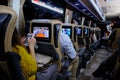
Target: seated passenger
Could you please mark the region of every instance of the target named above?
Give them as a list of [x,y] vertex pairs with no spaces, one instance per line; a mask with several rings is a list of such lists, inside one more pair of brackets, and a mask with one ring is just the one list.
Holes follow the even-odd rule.
[[[87,53],[87,50],[84,44],[83,40],[79,40],[78,43],[79,48],[78,52],[79,60],[79,67],[78,67],[80,71],[81,68],[86,68],[86,64],[87,60],[86,60],[84,55],[86,50]],[[80,74],[79,70],[78,72]]]
[[[71,64],[73,64],[73,68],[72,68],[72,76],[71,76],[70,80],[75,80],[76,79],[76,72],[77,72],[78,64],[80,62],[78,60],[77,54],[74,48],[71,39],[69,38],[69,36],[63,33],[62,32],[60,33],[60,45],[61,45],[61,49],[63,53],[65,53],[70,58]],[[74,59],[75,59],[75,60]],[[74,62],[73,62],[74,61]]]
[[[17,33],[17,29],[16,28],[13,34],[12,41],[13,50],[14,52],[19,54],[21,58],[20,64],[21,66],[21,68],[23,72],[27,78],[27,80],[56,80],[56,75],[57,77],[56,71],[57,73],[57,69],[56,65],[51,65],[51,67],[49,67],[43,72],[37,72],[37,65],[36,61],[34,48],[36,41],[36,40],[33,35],[31,38],[28,38],[28,45],[30,53],[29,54],[26,48],[25,50],[25,48],[22,43],[23,43],[23,38],[21,42],[20,40],[20,36],[18,32]],[[37,78],[36,76],[37,73]]]
[[97,78],[102,77],[103,77],[103,80],[120,80],[120,55],[119,51],[120,51],[118,48],[112,55],[102,62],[98,68],[92,73],[93,76]]
[[90,35],[92,42],[93,43],[97,41],[97,38],[95,32],[91,33]]

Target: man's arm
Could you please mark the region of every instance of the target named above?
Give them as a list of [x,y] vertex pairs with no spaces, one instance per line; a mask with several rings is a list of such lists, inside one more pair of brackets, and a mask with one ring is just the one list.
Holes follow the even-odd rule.
[[76,52],[73,46],[73,44],[70,38],[68,38],[70,37],[65,34],[61,33],[60,38],[60,42],[62,47],[64,47],[66,54],[67,55],[72,59],[74,59],[75,58],[77,53]]

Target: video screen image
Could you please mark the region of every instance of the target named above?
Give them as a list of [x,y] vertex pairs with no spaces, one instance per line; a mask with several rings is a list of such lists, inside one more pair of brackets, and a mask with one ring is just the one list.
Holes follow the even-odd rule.
[[42,38],[49,38],[49,28],[47,27],[33,27],[33,32],[35,37]]
[[88,35],[88,30],[89,29],[85,28],[85,35]]
[[77,31],[77,34],[80,35],[82,34],[82,29],[80,27]]
[[85,37],[89,37],[89,29],[88,28],[84,28],[84,35]]
[[67,34],[70,38],[71,34],[71,29],[69,28],[62,28],[62,33]]

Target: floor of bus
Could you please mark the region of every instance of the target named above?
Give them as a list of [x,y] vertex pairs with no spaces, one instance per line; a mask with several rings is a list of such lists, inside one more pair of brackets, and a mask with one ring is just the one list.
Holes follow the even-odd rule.
[[89,62],[88,60],[87,67],[84,69],[82,69],[79,77],[78,80],[102,80],[102,78],[94,78],[92,77],[92,73],[96,70],[102,61],[103,61],[112,54],[111,52],[106,50],[107,49],[98,49],[91,58]]

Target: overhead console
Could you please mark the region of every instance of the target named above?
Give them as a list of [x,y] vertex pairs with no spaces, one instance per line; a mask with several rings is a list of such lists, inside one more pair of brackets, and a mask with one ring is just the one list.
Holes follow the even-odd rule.
[[81,12],[85,15],[91,18],[92,19],[96,20],[94,21],[99,21],[104,22],[105,21],[105,17],[103,13],[101,8],[100,7],[99,5],[98,7],[98,1],[90,0],[65,0],[68,4],[72,6]]
[[63,14],[64,12],[63,8],[50,2],[49,0],[31,0],[32,3],[36,5],[40,6],[47,9],[58,13]]
[[98,19],[99,17],[101,21],[105,21],[105,17],[101,7],[98,1],[99,0],[87,0],[89,1],[85,0],[81,0],[88,8],[89,6],[89,8],[94,14],[98,16]]

